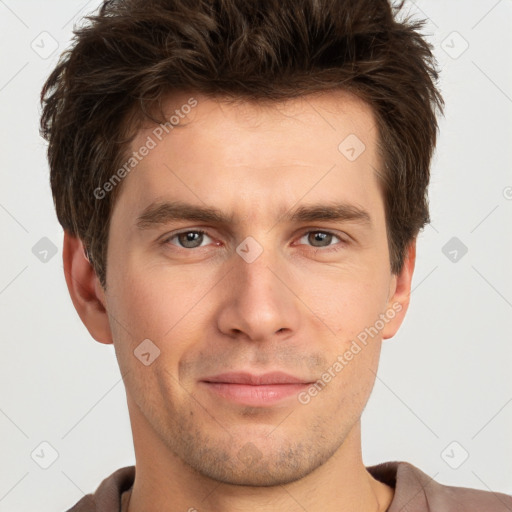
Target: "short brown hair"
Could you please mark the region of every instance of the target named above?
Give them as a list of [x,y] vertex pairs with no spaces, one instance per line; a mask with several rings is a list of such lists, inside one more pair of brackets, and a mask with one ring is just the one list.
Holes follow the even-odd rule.
[[376,169],[384,196],[391,269],[395,274],[400,272],[408,245],[429,220],[427,192],[431,161],[438,129],[436,110],[443,112],[443,99],[436,86],[438,73],[431,46],[419,32],[425,22],[406,17],[398,21],[404,2],[394,7],[384,0],[163,0],[105,0],[97,14],[86,18],[89,22],[74,30],[73,44],[64,53],[42,89],[41,133],[49,143],[50,182],[58,219],[64,229],[82,240],[101,285],[106,288],[106,258],[110,215],[121,184],[100,201],[92,191],[105,183],[122,162],[123,152],[144,120],[158,121],[150,112],[172,91],[194,91],[213,97],[228,97],[251,101],[278,101],[316,92],[343,89],[357,95],[371,106],[377,121],[382,169]]

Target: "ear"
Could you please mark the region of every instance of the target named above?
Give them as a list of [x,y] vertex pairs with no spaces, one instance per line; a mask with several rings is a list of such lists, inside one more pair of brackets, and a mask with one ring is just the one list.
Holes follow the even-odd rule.
[[403,321],[409,305],[412,279],[415,265],[416,255],[416,237],[408,246],[402,269],[400,273],[392,276],[390,291],[386,312],[386,317],[390,319],[386,325],[382,332],[382,339],[387,339],[391,338],[395,335]]
[[83,323],[96,341],[107,344],[113,343],[105,302],[104,291],[90,262],[86,257],[82,241],[65,231],[63,246],[63,263],[66,283],[74,306]]

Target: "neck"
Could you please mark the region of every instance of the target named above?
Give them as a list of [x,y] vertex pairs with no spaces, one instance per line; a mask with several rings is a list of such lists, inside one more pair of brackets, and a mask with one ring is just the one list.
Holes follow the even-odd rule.
[[387,510],[393,498],[393,489],[373,478],[363,465],[361,453],[360,421],[355,424],[340,447],[326,462],[304,477],[285,485],[254,487],[219,482],[197,472],[174,454],[162,441],[133,407],[130,411],[136,460],[136,475],[129,499],[128,512],[162,512],[178,510],[209,512],[221,510],[225,512],[243,512],[256,510],[279,510],[283,512],[301,511],[316,512],[351,512],[355,510],[362,512],[379,512]]

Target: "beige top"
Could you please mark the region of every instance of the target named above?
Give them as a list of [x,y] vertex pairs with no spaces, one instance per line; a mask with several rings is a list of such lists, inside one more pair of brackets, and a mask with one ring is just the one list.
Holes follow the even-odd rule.
[[[506,494],[488,491],[484,491],[462,487],[449,486],[438,483],[413,465],[406,462],[393,461],[371,466],[366,468],[374,478],[394,488],[394,495],[393,500],[387,512],[512,512],[512,496]],[[135,477],[135,466],[129,466],[118,470],[104,480],[93,494],[85,496],[67,512],[124,512],[129,497],[129,493]]]

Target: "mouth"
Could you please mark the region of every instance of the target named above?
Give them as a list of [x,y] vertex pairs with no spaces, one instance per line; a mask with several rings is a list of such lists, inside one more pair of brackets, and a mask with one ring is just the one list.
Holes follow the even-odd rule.
[[312,382],[306,379],[302,379],[282,372],[272,372],[260,375],[242,372],[231,372],[203,378],[200,382],[211,393],[226,400],[248,406],[259,407],[269,406],[293,397],[308,387]]

